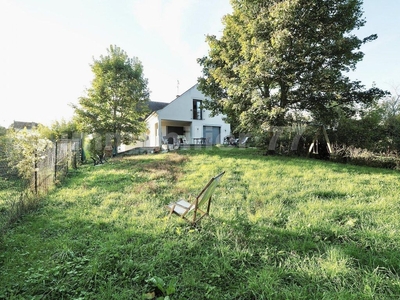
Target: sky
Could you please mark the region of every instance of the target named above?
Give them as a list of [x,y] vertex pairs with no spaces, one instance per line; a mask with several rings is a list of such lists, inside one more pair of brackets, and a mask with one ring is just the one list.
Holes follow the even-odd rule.
[[[106,54],[110,45],[116,45],[125,51],[129,57],[136,57],[143,63],[144,75],[149,80],[150,98],[153,101],[169,102],[193,86],[201,74],[201,69],[196,59],[208,54],[209,49],[205,40],[206,34],[220,36],[223,30],[222,17],[232,11],[229,0],[0,0],[0,126],[8,127],[14,121],[38,122],[49,126],[53,121],[70,120],[73,114],[71,103],[77,104],[79,99],[91,85],[93,77],[90,66],[94,59]],[[366,25],[355,34],[362,38],[374,33],[378,35],[378,39],[361,47],[365,55],[362,62],[358,63],[356,71],[349,74],[350,78],[359,80],[368,88],[375,84],[380,88],[391,91],[400,87],[400,59],[397,53],[400,48],[400,20],[399,16],[400,0],[364,0],[363,8]]]

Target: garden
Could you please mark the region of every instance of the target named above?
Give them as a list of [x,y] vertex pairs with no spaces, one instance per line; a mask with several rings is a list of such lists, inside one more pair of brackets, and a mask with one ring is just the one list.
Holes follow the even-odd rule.
[[[95,166],[87,164],[70,173],[64,182],[45,195],[35,209],[13,224],[1,235],[0,254],[0,298],[9,299],[395,299],[400,296],[400,250],[398,203],[400,173],[398,171],[296,157],[266,156],[257,149],[216,147],[199,150],[190,150],[173,153],[121,157],[113,158],[104,164]],[[209,179],[222,171],[226,172],[213,195],[209,217],[204,217],[196,227],[175,215],[169,217],[165,205],[180,198],[193,200]],[[11,181],[2,180],[1,200],[6,193],[16,193],[17,185]]]

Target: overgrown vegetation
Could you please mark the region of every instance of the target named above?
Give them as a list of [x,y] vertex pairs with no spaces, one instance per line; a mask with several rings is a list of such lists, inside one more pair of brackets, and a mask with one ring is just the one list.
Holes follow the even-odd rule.
[[30,211],[36,209],[38,203],[31,194],[21,191],[26,191],[26,186],[25,182],[15,177],[11,177],[7,178],[3,177],[0,177],[0,236],[11,224],[15,222],[24,215]]
[[24,215],[37,208],[40,203],[41,196],[46,193],[63,179],[68,173],[68,168],[77,168],[80,152],[80,140],[65,140],[53,142],[43,136],[42,132],[37,130],[26,130],[17,131],[10,129],[4,135],[0,135],[0,233],[17,221]]
[[[84,166],[61,187],[52,192],[44,200],[43,205],[37,212],[26,217],[3,236],[0,248],[0,298],[19,299],[228,299],[394,299],[400,296],[400,269],[398,201],[400,174],[393,171],[296,158],[263,156],[253,149],[220,149],[117,158],[101,166]],[[177,217],[168,218],[164,205],[180,197],[197,194],[209,178],[223,170],[227,171],[213,198],[210,218],[205,218],[199,228],[193,228]]]
[[21,131],[10,131],[8,135],[8,149],[12,149],[7,153],[10,168],[16,169],[20,177],[28,182],[32,180],[33,175],[38,167],[39,162],[46,158],[45,154],[47,150],[54,146],[51,141],[42,137],[40,133],[36,131],[27,131],[26,129]]

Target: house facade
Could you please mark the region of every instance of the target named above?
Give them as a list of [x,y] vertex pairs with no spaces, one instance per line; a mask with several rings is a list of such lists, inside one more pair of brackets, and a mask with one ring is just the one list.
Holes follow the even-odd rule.
[[169,103],[157,102],[150,102],[149,105],[152,112],[146,119],[147,127],[147,131],[141,142],[136,143],[135,147],[160,147],[163,145],[169,145],[169,150],[182,144],[201,144],[205,145],[222,144],[224,137],[230,134],[231,130],[230,125],[223,120],[224,116],[218,115],[213,117],[209,116],[211,112],[203,108],[203,103],[206,99],[205,95],[198,90],[197,84]]

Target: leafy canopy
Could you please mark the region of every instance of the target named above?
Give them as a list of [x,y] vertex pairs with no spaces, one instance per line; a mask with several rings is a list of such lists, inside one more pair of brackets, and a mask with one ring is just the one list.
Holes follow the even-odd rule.
[[112,134],[114,138],[114,141],[124,134],[140,135],[145,129],[144,119],[148,109],[149,91],[147,86],[148,82],[144,77],[143,72],[143,66],[137,57],[129,58],[125,51],[116,46],[111,46],[107,51],[107,55],[95,60],[91,66],[94,77],[91,88],[87,89],[87,96],[79,98],[79,106],[73,106],[75,110],[76,121],[80,124],[81,129],[89,133]]
[[79,139],[80,135],[78,128],[78,125],[74,119],[67,121],[64,119],[53,121],[49,127],[44,125],[39,124],[38,129],[39,133],[43,136],[50,140],[55,141],[62,139],[70,139],[78,137]]
[[364,25],[365,21],[362,17],[362,0],[230,0],[234,11],[223,18],[224,29],[221,39],[214,36],[206,36],[210,49],[208,55],[197,60],[203,69],[203,75],[199,80],[199,89],[213,99],[207,105],[215,113],[226,113],[229,121],[238,125],[238,129],[251,129],[276,125],[285,125],[295,118],[299,111],[313,117],[317,122],[329,123],[335,119],[339,108],[349,114],[353,113],[357,104],[369,104],[384,94],[377,88],[366,90],[360,82],[351,80],[343,74],[348,71],[355,69],[356,63],[362,60],[364,54],[360,51],[361,45],[377,38],[374,34],[360,40],[353,32]]

